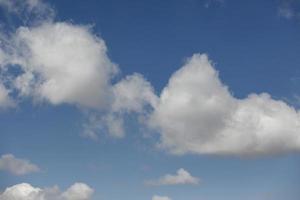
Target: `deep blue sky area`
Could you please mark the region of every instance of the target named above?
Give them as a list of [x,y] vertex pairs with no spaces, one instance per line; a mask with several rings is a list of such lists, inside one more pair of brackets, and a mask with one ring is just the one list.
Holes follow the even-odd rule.
[[[85,182],[95,190],[93,200],[150,200],[154,194],[169,197],[174,200],[299,200],[300,172],[300,157],[298,152],[252,157],[205,155],[188,154],[184,155],[173,155],[166,151],[155,147],[159,136],[156,132],[150,133],[148,140],[134,116],[127,118],[125,139],[113,139],[105,133],[101,134],[97,142],[81,136],[84,115],[76,106],[68,105],[34,104],[28,98],[15,108],[6,110],[0,112],[0,155],[10,153],[19,158],[26,158],[40,167],[40,172],[19,176],[13,176],[9,173],[0,170],[0,191],[14,184],[25,182],[42,188],[57,185],[63,190],[75,182]],[[166,85],[171,75],[185,63],[186,59],[196,53],[206,53],[218,71],[221,80],[228,86],[231,93],[238,98],[245,98],[251,93],[267,92],[275,99],[280,99],[297,108],[299,106],[300,84],[300,18],[285,18],[279,14],[280,1],[272,0],[253,0],[249,1],[231,0],[149,0],[48,0],[56,13],[55,20],[84,25],[91,25],[93,33],[102,38],[107,45],[109,58],[119,66],[121,72],[116,79],[137,72],[143,75],[153,86],[157,96]],[[180,168],[184,168],[194,176],[200,178],[200,185],[147,186],[143,182],[169,174],[173,174]],[[7,18],[1,15],[2,22],[6,22]]]

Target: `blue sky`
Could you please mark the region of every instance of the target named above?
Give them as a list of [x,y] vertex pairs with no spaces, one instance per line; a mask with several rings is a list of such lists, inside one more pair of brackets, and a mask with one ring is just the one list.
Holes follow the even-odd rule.
[[[8,4],[6,0],[0,0],[0,40],[0,84],[4,89],[3,102],[0,89],[0,168],[0,188],[1,200],[14,200],[4,196],[6,188],[22,183],[29,183],[32,187],[47,188],[58,185],[62,197],[70,186],[77,182],[85,184],[93,190],[91,197],[78,199],[117,200],[223,200],[297,200],[299,196],[300,175],[299,96],[300,72],[300,23],[299,0],[288,1],[186,0],[121,1],[71,0],[27,1]],[[33,74],[37,77],[21,93],[27,82],[16,83],[19,73],[14,71],[13,66],[25,74]],[[216,141],[205,134],[217,136],[219,132],[231,139],[231,133],[236,131],[242,134],[241,138]],[[211,108],[202,94],[211,93],[219,100]],[[242,121],[235,128],[223,123],[223,119],[235,121]],[[175,172],[182,168],[188,173],[188,177],[181,177]],[[79,71],[83,78],[67,74],[70,70]],[[81,57],[73,62],[66,59],[68,55]],[[242,146],[253,137],[257,138],[254,144]],[[189,104],[181,104],[185,96],[192,99]],[[53,80],[57,85],[47,88],[46,82]],[[172,181],[163,184],[167,174],[173,177]],[[9,165],[3,155],[13,155]],[[262,119],[248,124],[252,117]],[[153,185],[144,184],[150,180],[158,183]],[[71,43],[60,42],[70,37]],[[119,82],[123,84],[120,90],[116,89]],[[264,110],[271,109],[272,113],[265,114]],[[267,92],[271,97],[259,96]],[[253,93],[258,94],[252,98],[247,96]],[[26,165],[25,173],[19,170]],[[69,200],[77,200],[71,197],[63,197]],[[18,40],[27,47],[19,46]],[[199,182],[193,183],[192,178],[196,178]],[[243,121],[244,112],[248,120]],[[12,166],[19,161],[16,169]],[[265,122],[267,115],[271,121]],[[98,49],[107,48],[107,52]],[[105,92],[95,95],[100,90]],[[113,72],[118,67],[118,73]]]

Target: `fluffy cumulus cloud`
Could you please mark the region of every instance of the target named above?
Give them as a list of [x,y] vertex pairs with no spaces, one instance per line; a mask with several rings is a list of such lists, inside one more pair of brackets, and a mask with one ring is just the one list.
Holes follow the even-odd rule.
[[300,116],[299,112],[282,101],[272,99],[267,93],[259,94],[251,94],[247,97],[243,99],[237,99],[229,92],[228,87],[221,82],[219,78],[218,73],[214,68],[206,55],[195,54],[186,63],[183,67],[173,74],[168,83],[161,93],[159,102],[151,118],[151,124],[159,130],[161,134],[161,138],[160,147],[164,148],[175,154],[193,153],[198,154],[245,155],[261,155],[287,152],[300,150]]
[[90,200],[94,192],[93,189],[84,183],[76,183],[71,186],[66,190],[62,192],[57,186],[56,186],[49,188],[42,189],[37,187],[34,187],[27,183],[22,183],[6,188],[5,191],[1,194],[0,195],[0,200]]
[[162,196],[154,195],[152,198],[152,200],[170,200],[172,199],[166,196]]
[[65,200],[89,200],[91,197],[93,193],[93,189],[91,188],[87,185],[83,183],[75,183],[64,192],[62,193],[61,198]]
[[[100,36],[94,34],[91,27],[64,22],[55,22],[53,16],[39,8],[46,6],[49,10],[53,10],[48,5],[39,0],[11,1],[2,0],[0,4],[9,10],[25,10],[30,13],[37,9],[48,17],[33,25],[24,25],[18,28],[6,37],[0,37],[1,42],[0,49],[0,67],[6,72],[5,76],[10,76],[10,88],[6,88],[0,85],[0,105],[4,105],[8,104],[9,95],[8,91],[14,91],[17,95],[18,100],[22,100],[26,97],[32,98],[34,102],[47,102],[54,105],[67,104],[74,105],[89,111],[89,113],[97,113],[92,117],[88,114],[88,119],[93,118],[92,122],[88,120],[85,127],[84,135],[93,138],[97,138],[97,133],[100,127],[107,130],[112,136],[119,138],[124,136],[123,119],[124,115],[132,113],[145,113],[145,110],[148,105],[153,106],[157,100],[150,83],[144,79],[142,75],[136,73],[118,81],[113,84],[112,80],[119,71],[117,66],[108,58],[106,44]],[[8,74],[10,67],[18,67],[18,74]]]
[[160,186],[161,185],[181,185],[185,184],[195,185],[199,184],[199,178],[195,177],[194,177],[187,171],[182,168],[178,170],[177,171],[175,175],[169,174],[167,174],[160,178],[156,180],[154,180],[146,181],[146,185]]
[[100,115],[94,114],[89,116],[89,122],[85,126],[83,136],[89,137],[93,139],[97,139],[98,137],[97,133],[100,130],[105,130],[109,132],[111,136],[116,138],[120,138],[124,137],[125,133],[124,126],[124,116],[133,113],[140,116],[144,117],[148,115],[149,111],[157,104],[158,99],[154,92],[152,85],[140,74],[135,73],[135,74],[126,76],[126,77],[115,84],[111,86],[112,95],[111,102],[109,109],[106,114],[101,113]]
[[[115,84],[111,84],[111,80],[118,71],[118,67],[110,61],[107,55],[107,49],[104,41],[99,37],[91,33],[89,27],[76,25],[62,22],[52,23],[46,23],[36,27],[22,27],[18,29],[12,41],[18,50],[13,57],[13,61],[21,66],[23,73],[14,80],[14,88],[19,92],[20,96],[29,96],[38,101],[45,101],[55,105],[66,103],[79,106],[85,108],[101,111],[101,117],[98,121],[105,127],[112,136],[121,137],[124,135],[122,115],[134,112],[137,113],[143,113],[147,105],[154,105],[157,100],[150,83],[144,79],[142,75],[138,74],[129,75]],[[90,124],[85,132],[94,135],[97,129],[94,125]]]
[[31,173],[40,171],[39,167],[36,165],[30,162],[29,160],[16,158],[14,155],[10,154],[5,154],[0,157],[0,170],[7,171],[15,175],[23,175]]
[[15,87],[20,90],[22,95],[32,95],[33,97],[46,100],[53,104],[69,103],[96,108],[100,108],[108,102],[110,96],[108,87],[110,78],[116,71],[116,67],[109,59],[106,53],[107,49],[104,41],[91,33],[88,27],[80,26],[62,22],[56,23],[46,23],[36,27],[22,27],[17,30],[14,40],[16,46],[21,47],[18,50],[19,55],[18,60],[24,73],[15,80]]
[[114,85],[113,90],[115,98],[112,107],[112,112],[134,112],[141,113],[145,111],[144,108],[149,105],[150,106],[155,107],[158,101],[157,97],[154,93],[154,90],[150,83],[140,74],[135,73],[126,77],[118,83]]
[[142,115],[144,116],[148,114],[149,109],[151,110],[157,103],[158,99],[156,95],[154,94],[154,90],[152,86],[142,75],[136,73],[128,76],[121,80],[113,86],[113,95],[114,97],[112,102],[110,114],[105,117],[106,122],[109,132],[113,135],[117,137],[122,137],[125,132],[123,125],[124,124],[123,119],[126,114],[134,113],[138,115]]

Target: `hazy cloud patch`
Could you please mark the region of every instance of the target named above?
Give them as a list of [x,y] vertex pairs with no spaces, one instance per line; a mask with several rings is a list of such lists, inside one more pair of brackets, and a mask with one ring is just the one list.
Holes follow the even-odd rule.
[[160,178],[156,180],[152,180],[148,181],[145,182],[146,185],[154,186],[169,185],[195,185],[199,184],[200,181],[199,178],[195,177],[192,176],[189,172],[182,168],[177,170],[176,174],[172,175],[173,174],[167,174]]
[[14,155],[10,154],[5,154],[0,157],[0,170],[7,171],[15,175],[23,175],[40,171],[39,167],[36,165],[30,162],[29,160],[25,159],[16,158]]
[[166,196],[162,196],[154,195],[152,198],[152,200],[170,200],[172,199]]
[[300,1],[298,0],[281,0],[279,3],[278,12],[279,16],[280,16],[286,19],[294,19],[299,20],[300,18]]

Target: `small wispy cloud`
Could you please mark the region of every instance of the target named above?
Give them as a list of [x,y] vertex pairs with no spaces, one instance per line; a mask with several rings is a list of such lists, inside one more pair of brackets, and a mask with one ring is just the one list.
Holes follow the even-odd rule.
[[170,200],[172,199],[166,196],[162,196],[154,195],[152,198],[152,200]]
[[14,155],[10,154],[4,154],[6,155],[2,155],[0,159],[0,170],[7,171],[14,175],[23,175],[40,171],[39,167],[36,165],[30,162],[29,160],[17,158]]
[[29,23],[33,24],[47,20],[51,20],[55,17],[55,12],[53,8],[42,0],[0,0],[0,6],[4,11],[8,13],[16,16],[25,24]]
[[279,16],[286,19],[300,19],[300,1],[298,0],[281,0],[279,4],[278,11]]
[[225,3],[225,0],[206,0],[204,3],[204,7],[207,8],[209,8],[215,5],[219,5],[217,6],[222,5]]
[[175,175],[169,174],[167,174],[160,178],[156,180],[150,180],[145,182],[146,185],[152,186],[171,185],[187,185],[187,184],[191,185],[195,185],[199,184],[200,181],[199,178],[195,177],[192,176],[189,172],[182,168],[180,169],[178,169]]

